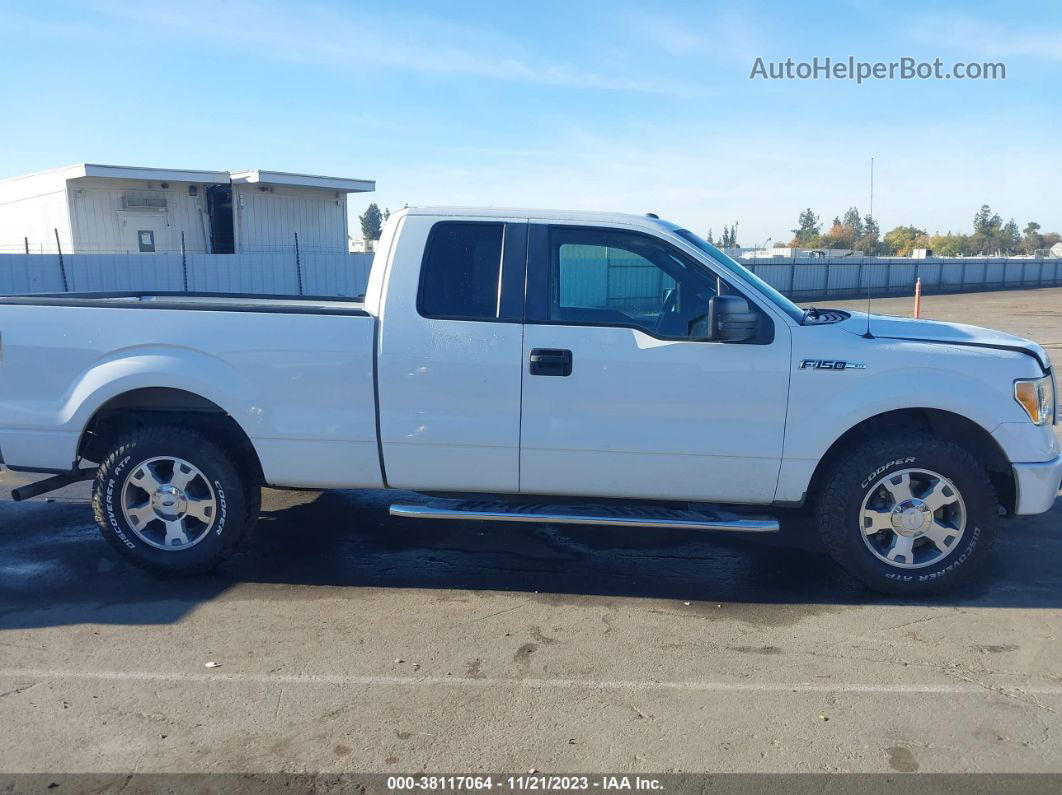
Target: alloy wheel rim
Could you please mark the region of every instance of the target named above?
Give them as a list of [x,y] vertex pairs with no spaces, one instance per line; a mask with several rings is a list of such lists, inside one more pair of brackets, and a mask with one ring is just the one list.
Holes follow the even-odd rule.
[[123,484],[121,495],[122,512],[127,524],[141,541],[155,548],[167,551],[184,551],[204,540],[214,523],[217,509],[217,500],[212,484],[199,469],[186,460],[171,456],[160,456],[148,459],[131,469]]
[[936,472],[919,468],[909,468],[890,473],[881,478],[870,488],[861,505],[859,514],[860,530],[864,542],[875,557],[893,567],[904,569],[917,569],[937,564],[957,548],[966,528],[967,512],[962,496],[952,481]]

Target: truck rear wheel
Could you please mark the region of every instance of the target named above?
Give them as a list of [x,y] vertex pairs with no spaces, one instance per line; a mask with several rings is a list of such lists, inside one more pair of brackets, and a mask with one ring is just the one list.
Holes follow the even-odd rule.
[[988,555],[997,530],[999,515],[996,493],[987,473],[967,451],[957,445],[922,433],[903,433],[885,440],[865,442],[835,461],[825,477],[815,505],[816,520],[826,549],[847,571],[873,589],[887,593],[913,595],[937,592],[953,587],[976,572]]
[[94,485],[92,503],[97,524],[105,538],[123,555],[143,568],[166,574],[198,574],[210,570],[230,554],[254,525],[251,485],[240,473],[230,456],[211,440],[197,432],[169,425],[138,429],[120,438],[100,465]]

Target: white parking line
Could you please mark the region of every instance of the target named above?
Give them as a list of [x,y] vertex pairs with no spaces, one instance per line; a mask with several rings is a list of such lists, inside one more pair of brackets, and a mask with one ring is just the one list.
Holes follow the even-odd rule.
[[759,682],[598,680],[527,678],[520,679],[419,676],[368,676],[316,674],[162,672],[138,671],[86,671],[31,669],[0,669],[0,678],[24,680],[75,680],[227,683],[231,684],[356,686],[367,687],[436,687],[566,689],[646,691],[659,690],[719,692],[795,692],[799,693],[838,692],[895,694],[982,694],[990,692],[1021,693],[1033,695],[1062,696],[1062,686],[1034,686],[1028,687],[982,686],[974,683],[924,684],[904,684],[801,682],[781,683]]

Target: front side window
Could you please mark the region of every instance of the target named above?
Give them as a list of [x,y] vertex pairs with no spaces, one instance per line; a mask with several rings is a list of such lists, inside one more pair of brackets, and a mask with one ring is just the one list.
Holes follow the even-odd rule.
[[498,223],[440,222],[432,228],[423,262],[418,300],[418,310],[422,316],[442,319],[493,320],[499,316],[500,280],[504,224]]
[[550,236],[551,285],[549,316],[550,321],[635,327],[657,336],[672,337],[702,337],[706,335],[707,300],[716,294],[715,279],[700,267],[646,236],[611,230],[553,227]]

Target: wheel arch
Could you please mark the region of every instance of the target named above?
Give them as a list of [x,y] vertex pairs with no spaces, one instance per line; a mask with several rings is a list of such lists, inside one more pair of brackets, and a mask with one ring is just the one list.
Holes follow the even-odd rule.
[[258,484],[264,483],[263,469],[257,451],[243,427],[218,404],[196,393],[172,387],[141,387],[121,393],[107,400],[94,411],[82,430],[77,447],[77,457],[98,463],[120,435],[133,429],[154,425],[176,424],[197,430],[217,440],[237,458],[237,464],[246,467]]
[[932,408],[905,408],[881,413],[863,420],[847,430],[833,442],[818,462],[809,483],[808,495],[813,500],[821,488],[824,477],[838,458],[854,445],[884,433],[911,431],[927,433],[963,447],[981,463],[995,487],[1001,503],[1010,514],[1014,512],[1016,497],[1016,488],[1013,471],[1005,454],[993,435],[977,422],[954,412]]

